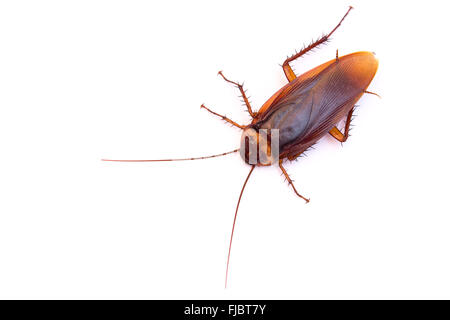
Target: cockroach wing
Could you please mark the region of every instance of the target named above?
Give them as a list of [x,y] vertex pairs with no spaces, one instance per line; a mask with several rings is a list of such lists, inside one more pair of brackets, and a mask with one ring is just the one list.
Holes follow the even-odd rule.
[[376,72],[378,64],[377,60],[371,52],[357,52],[328,62],[300,76],[281,89],[262,107],[253,123],[255,127],[265,129],[279,129],[280,139],[280,158],[288,157],[290,158],[304,151],[328,132],[347,114],[363,94],[372,80]]

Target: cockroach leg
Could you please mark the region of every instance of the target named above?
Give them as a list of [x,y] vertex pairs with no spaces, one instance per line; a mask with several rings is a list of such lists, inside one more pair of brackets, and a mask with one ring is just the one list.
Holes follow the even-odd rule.
[[297,159],[303,152],[303,151],[299,153],[291,156],[288,156],[288,160],[292,161]]
[[346,141],[348,139],[349,135],[350,125],[354,109],[354,106],[348,113],[345,125],[345,130],[343,135],[342,133],[336,126],[332,128],[329,132],[333,137],[342,143]]
[[249,179],[252,173],[256,166],[252,164],[252,167],[245,181],[241,190],[237,204],[235,213],[233,221],[232,229],[230,239],[228,253],[226,269],[225,284],[225,288],[227,287],[227,283],[229,267],[231,251],[231,249],[233,238],[236,223],[237,215],[240,203],[244,190]]
[[309,51],[321,45],[328,41],[331,36],[339,27],[343,21],[349,13],[349,12],[354,8],[350,6],[347,12],[333,30],[328,34],[323,36],[316,41],[305,47],[297,53],[287,58],[284,62],[282,66],[285,74],[289,82],[293,81],[296,77],[296,76],[289,63],[295,60],[305,54]]
[[241,129],[243,129],[246,127],[241,125],[240,125],[230,119],[225,116],[219,114],[211,110],[202,104],[201,107],[205,109],[211,113],[221,118],[225,121]]
[[337,50],[336,48],[336,62],[340,61],[339,60],[338,48]]
[[375,95],[376,96],[380,98],[382,97],[376,93],[365,90],[364,89],[364,93],[369,94]]
[[222,71],[219,71],[218,73],[225,81],[230,83],[236,86],[239,90],[246,106],[249,113],[252,118],[255,118],[256,115],[252,110],[251,106],[247,97],[244,89],[243,88],[243,84],[240,84],[237,82],[232,81],[228,79],[223,75]]
[[347,139],[343,133],[335,126],[329,132],[334,138],[341,142],[345,142]]
[[287,172],[283,166],[282,164],[282,160],[279,160],[279,166],[282,171],[288,182],[292,187],[294,191],[297,195],[298,196],[306,201],[306,203],[307,203],[311,200],[306,198],[300,194],[299,194],[294,185],[292,180],[289,176]]

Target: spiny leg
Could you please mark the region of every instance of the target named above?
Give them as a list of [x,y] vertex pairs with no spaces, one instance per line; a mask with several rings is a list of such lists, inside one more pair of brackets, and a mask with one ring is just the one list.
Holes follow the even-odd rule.
[[298,158],[303,152],[303,151],[301,152],[291,156],[288,156],[288,160],[292,161]]
[[289,176],[287,172],[283,166],[282,165],[282,160],[279,160],[279,166],[287,180],[292,187],[294,191],[297,195],[298,196],[306,201],[307,204],[310,200],[306,198],[300,194],[299,194],[294,185],[292,180]]
[[240,84],[236,82],[232,81],[228,79],[223,75],[222,71],[219,71],[218,74],[222,76],[222,77],[225,81],[230,83],[234,85],[238,88],[240,92],[244,102],[251,117],[254,118],[256,115],[252,110],[251,106],[247,97],[244,89],[243,88],[243,84]]
[[293,81],[296,77],[296,76],[289,63],[295,60],[305,54],[309,51],[328,41],[331,36],[341,24],[348,14],[348,13],[354,8],[350,6],[347,12],[333,30],[328,34],[323,36],[316,41],[312,43],[295,54],[285,60],[282,66],[285,74],[289,82]]
[[240,125],[230,119],[225,116],[219,114],[211,110],[202,104],[200,108],[204,108],[205,109],[211,113],[221,118],[225,121],[241,129],[243,129],[246,127],[241,125]]
[[[348,139],[349,135],[350,125],[352,118],[354,107],[348,113],[346,121],[344,135],[335,125],[329,132],[333,137],[342,143],[346,141]],[[376,93],[372,92],[365,90],[364,89],[364,93],[374,95],[380,98],[382,97]]]
[[342,133],[336,126],[332,128],[329,132],[333,137],[342,143],[346,141],[347,140],[349,136],[350,124],[351,122],[354,109],[354,107],[352,107],[352,108],[347,115],[347,119],[346,120],[344,134],[342,134]]

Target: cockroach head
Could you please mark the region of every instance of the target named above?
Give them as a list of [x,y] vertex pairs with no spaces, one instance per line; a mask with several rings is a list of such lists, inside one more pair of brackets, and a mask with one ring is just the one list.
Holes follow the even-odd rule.
[[261,130],[258,131],[251,127],[244,129],[241,139],[240,150],[240,154],[242,158],[247,164],[261,166],[268,166],[278,161],[278,130]]

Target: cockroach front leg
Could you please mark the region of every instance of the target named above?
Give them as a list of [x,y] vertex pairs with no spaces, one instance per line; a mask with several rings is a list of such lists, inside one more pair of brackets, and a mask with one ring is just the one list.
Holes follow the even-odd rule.
[[202,104],[200,107],[205,109],[211,113],[221,118],[225,121],[231,124],[236,127],[241,128],[239,129],[243,129],[246,127],[241,125],[240,125],[230,119],[225,116],[219,114],[211,110]]
[[289,63],[295,60],[305,54],[309,51],[321,45],[328,41],[332,34],[336,31],[348,14],[353,8],[350,6],[347,12],[333,30],[328,34],[323,36],[316,41],[305,47],[297,53],[287,58],[282,65],[285,74],[289,82],[293,81],[296,77],[296,76]]
[[240,84],[237,82],[232,81],[228,79],[223,75],[222,71],[219,71],[218,73],[225,81],[230,83],[236,86],[239,90],[249,113],[252,118],[255,118],[256,115],[252,110],[251,106],[247,97],[244,89],[243,88],[243,84]]
[[310,200],[306,198],[300,194],[299,194],[294,185],[292,180],[289,176],[287,172],[283,166],[282,164],[282,160],[279,160],[279,166],[287,180],[292,187],[297,196],[298,196],[306,201],[307,204]]
[[349,136],[350,124],[351,122],[354,109],[354,106],[348,113],[345,125],[345,130],[343,135],[342,133],[336,126],[332,128],[329,132],[333,137],[342,143],[346,141]]

